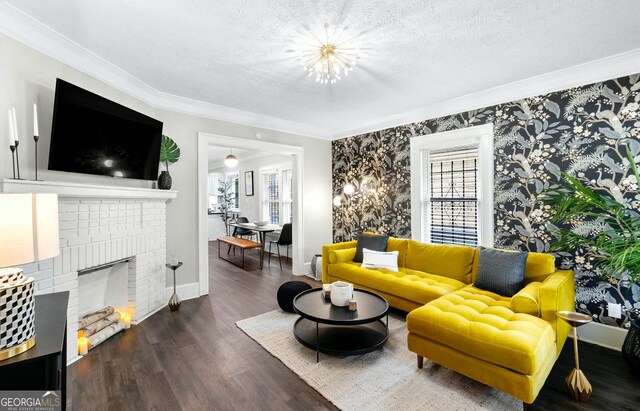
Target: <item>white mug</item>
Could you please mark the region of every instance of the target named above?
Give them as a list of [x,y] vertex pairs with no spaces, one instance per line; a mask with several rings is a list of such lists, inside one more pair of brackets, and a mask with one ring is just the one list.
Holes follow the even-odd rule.
[[331,292],[331,303],[336,306],[340,306],[343,307],[348,306],[349,300],[353,298],[353,284],[341,281],[336,282],[332,283]]

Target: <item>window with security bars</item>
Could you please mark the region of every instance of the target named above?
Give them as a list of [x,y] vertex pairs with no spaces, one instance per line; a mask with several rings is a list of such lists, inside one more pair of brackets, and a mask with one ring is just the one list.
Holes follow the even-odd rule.
[[292,207],[293,203],[292,188],[292,179],[293,175],[291,169],[268,169],[266,170],[261,170],[262,186],[262,190],[261,194],[262,200],[262,219],[266,220],[273,224],[281,225],[286,223],[290,223],[292,219]]
[[262,191],[263,205],[262,218],[272,224],[279,224],[280,208],[280,190],[277,170],[273,170],[262,173]]
[[428,233],[430,242],[442,244],[458,244],[476,246],[478,241],[478,146],[436,151],[423,150],[423,207],[423,233]]

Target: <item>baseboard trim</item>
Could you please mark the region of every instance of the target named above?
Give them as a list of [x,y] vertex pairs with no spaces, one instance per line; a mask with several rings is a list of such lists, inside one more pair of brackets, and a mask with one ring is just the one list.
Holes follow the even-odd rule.
[[[176,286],[176,292],[182,301],[196,298],[200,297],[199,286],[199,282],[191,282],[193,283],[181,284]],[[166,289],[166,295],[167,303],[173,292],[173,286],[168,286]]]
[[76,355],[75,357],[68,359],[67,364],[67,366],[69,366],[74,363],[78,361],[84,357],[80,355]]
[[[580,341],[591,343],[617,351],[621,351],[622,346],[628,330],[624,328],[614,327],[599,323],[594,323],[592,322],[579,327],[578,329],[578,337]],[[569,337],[572,337],[572,332]]]

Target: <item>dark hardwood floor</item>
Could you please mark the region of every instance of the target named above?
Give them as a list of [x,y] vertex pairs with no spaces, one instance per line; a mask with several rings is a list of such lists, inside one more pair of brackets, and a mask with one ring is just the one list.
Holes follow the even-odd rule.
[[[246,271],[217,258],[217,243],[210,243],[210,295],[183,302],[179,311],[171,312],[166,307],[137,326],[112,338],[69,367],[69,408],[77,410],[310,410],[335,409],[330,403],[235,326],[236,321],[278,308],[275,295],[279,285],[292,279],[290,262],[283,262],[282,272],[276,259],[259,271],[256,252],[246,251]],[[535,409],[548,410],[640,410],[640,381],[630,374],[619,353],[581,342],[581,366],[594,387],[594,394],[588,403],[580,404],[572,401],[565,390],[564,379],[574,365],[570,339],[535,404]],[[316,285],[314,281],[306,277],[292,277]]]

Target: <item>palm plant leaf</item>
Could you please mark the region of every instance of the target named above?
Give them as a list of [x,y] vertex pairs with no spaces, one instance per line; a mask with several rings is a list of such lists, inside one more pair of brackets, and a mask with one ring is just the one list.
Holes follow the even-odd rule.
[[173,139],[165,135],[162,135],[160,150],[160,161],[164,162],[167,164],[172,164],[178,161],[181,153],[180,149]]
[[[551,222],[562,226],[553,225],[550,229],[557,241],[551,245],[551,251],[569,251],[580,249],[588,251],[605,276],[617,280],[627,276],[635,283],[640,282],[640,216],[617,201],[610,194],[592,190],[570,175],[563,173],[561,184],[547,191],[540,199],[551,206],[554,214]],[[584,220],[598,220],[606,229],[588,236],[576,233],[567,227]],[[639,182],[640,178],[631,154],[627,150],[627,155],[631,169]]]

